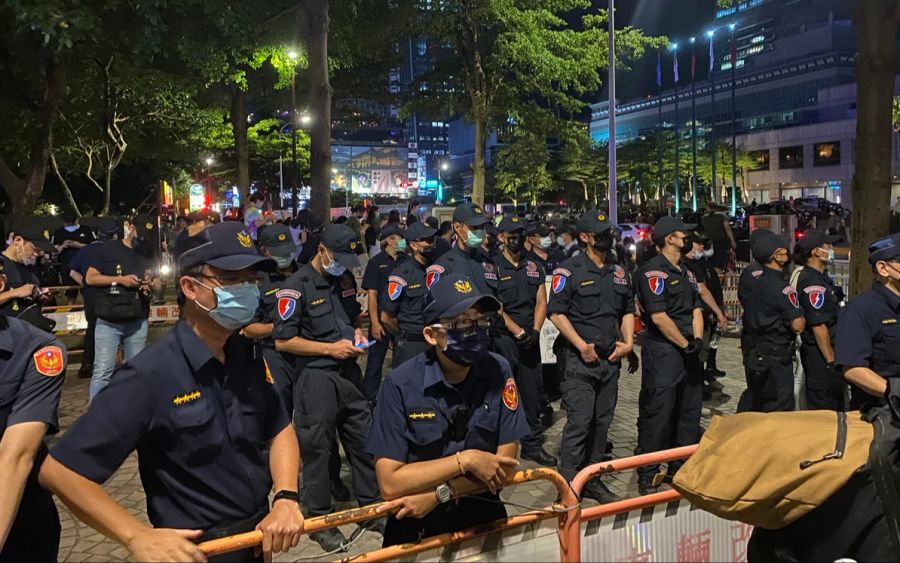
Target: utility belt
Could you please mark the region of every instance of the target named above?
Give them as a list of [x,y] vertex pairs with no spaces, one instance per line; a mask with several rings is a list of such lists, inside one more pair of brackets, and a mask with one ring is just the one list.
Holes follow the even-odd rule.
[[269,509],[267,506],[262,508],[249,518],[236,521],[223,522],[212,526],[205,530],[198,543],[214,540],[242,533],[253,531],[256,527],[269,513]]
[[783,363],[790,362],[794,353],[795,347],[793,342],[778,344],[763,342],[756,342],[750,349],[746,357],[748,364],[747,364],[751,371],[760,373],[768,371],[770,368],[769,360],[775,360]]

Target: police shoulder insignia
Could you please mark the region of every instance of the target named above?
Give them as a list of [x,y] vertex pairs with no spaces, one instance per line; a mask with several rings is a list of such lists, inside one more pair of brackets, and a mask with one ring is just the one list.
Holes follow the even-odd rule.
[[388,278],[390,282],[394,282],[402,286],[406,286],[407,285],[407,281],[403,278],[398,276],[393,276],[393,275]]
[[429,409],[418,409],[420,410],[409,411],[407,414],[409,420],[414,421],[431,420],[436,418],[436,411]]
[[880,324],[887,325],[894,324],[898,323],[896,318],[890,318],[888,319],[883,319]]
[[585,280],[580,283],[580,286],[584,287],[582,286],[594,285],[595,281],[592,279],[588,279],[590,280]]
[[201,392],[198,390],[196,390],[185,394],[177,396],[173,399],[173,406],[179,406],[195,401],[201,397]]
[[807,286],[803,291],[807,294],[810,305],[815,309],[819,309],[824,305],[826,289],[824,286]]
[[787,296],[789,300],[793,306],[799,308],[799,300],[796,291],[792,286],[788,286],[783,289],[782,293]]
[[660,271],[649,271],[644,274],[647,278],[659,277],[660,278],[666,279],[668,278],[668,274],[664,272]]
[[294,299],[298,299],[301,297],[301,293],[299,291],[291,289],[279,289],[276,293],[276,297],[289,297]]
[[614,273],[615,277],[620,278],[620,279],[625,277],[625,273],[624,269],[620,266],[616,265],[614,269]]
[[296,310],[296,306],[297,300],[292,297],[279,297],[277,300],[277,311],[281,320],[287,320],[292,317]]
[[429,291],[433,287],[436,282],[440,279],[440,275],[444,273],[445,271],[444,267],[436,264],[433,264],[426,269],[426,287]]
[[[665,286],[665,280],[668,276],[662,272],[647,272],[648,280],[648,286],[651,292],[657,296],[663,293]],[[659,275],[649,275],[654,273]]]
[[56,346],[47,346],[40,349],[33,354],[33,358],[36,370],[42,375],[49,377],[56,377],[65,370],[65,362],[63,358],[63,353],[60,347]]
[[237,232],[237,239],[240,245],[246,248],[250,248],[252,245],[252,240],[250,234],[245,231]]
[[514,379],[511,377],[507,379],[502,392],[502,400],[504,405],[510,410],[514,411],[518,408],[519,400],[518,391]]
[[755,270],[751,271],[751,275],[755,278],[756,278],[760,277],[763,273],[763,270],[761,269],[759,270]]
[[571,272],[568,270],[564,268],[557,268],[553,271],[553,275],[560,275],[568,277],[571,276]]
[[[552,278],[551,285],[552,291],[556,294],[560,293],[564,289],[569,275],[571,275],[568,270],[558,269],[554,271]],[[560,272],[566,272],[564,274]]]

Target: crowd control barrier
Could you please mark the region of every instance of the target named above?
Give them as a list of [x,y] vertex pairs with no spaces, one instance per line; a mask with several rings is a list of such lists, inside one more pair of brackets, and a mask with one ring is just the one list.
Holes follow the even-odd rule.
[[[396,559],[507,529],[554,518],[558,519],[557,534],[561,561],[581,562],[578,547],[580,506],[579,499],[567,481],[558,473],[552,469],[540,467],[516,472],[507,479],[506,487],[536,481],[548,481],[556,487],[558,495],[557,504],[547,510],[527,512],[507,519],[478,526],[457,532],[427,538],[418,543],[393,546],[351,557],[352,561],[383,561]],[[389,512],[377,512],[380,503],[305,520],[304,534],[386,516]],[[260,545],[263,535],[258,530],[198,544],[207,557]],[[467,494],[484,493],[485,487]]]

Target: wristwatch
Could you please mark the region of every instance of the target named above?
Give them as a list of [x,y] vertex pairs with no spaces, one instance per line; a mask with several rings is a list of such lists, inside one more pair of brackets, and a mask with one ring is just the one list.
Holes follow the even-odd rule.
[[452,490],[449,483],[445,482],[437,486],[435,490],[435,494],[437,499],[439,503],[444,504],[448,502],[452,499]]
[[287,490],[279,490],[274,496],[272,502],[273,506],[278,500],[285,499],[290,500],[298,503],[299,505],[300,500],[299,493],[295,491]]

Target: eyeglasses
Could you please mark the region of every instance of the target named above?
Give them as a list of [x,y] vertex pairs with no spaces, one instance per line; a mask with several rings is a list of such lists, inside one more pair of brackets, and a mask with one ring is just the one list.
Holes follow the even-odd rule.
[[203,274],[201,273],[198,277],[216,281],[221,286],[226,286],[246,284],[254,285],[258,286],[262,283],[263,279],[259,273],[251,276],[231,275],[219,275]]
[[448,325],[438,323],[430,325],[434,328],[440,328],[446,330],[450,330],[468,332],[475,330],[476,328],[489,329],[493,323],[490,317],[485,316],[473,320],[469,319],[454,322]]

